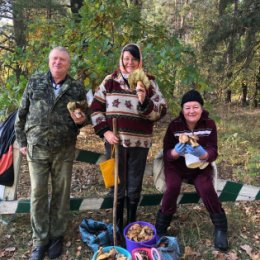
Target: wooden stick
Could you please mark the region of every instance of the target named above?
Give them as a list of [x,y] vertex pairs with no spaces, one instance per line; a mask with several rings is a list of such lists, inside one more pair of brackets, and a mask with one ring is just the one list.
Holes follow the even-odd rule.
[[[118,188],[118,161],[119,163],[118,154],[118,144],[115,144],[115,158],[114,181],[114,191],[113,210],[113,232],[114,246],[118,245],[117,244],[117,234],[116,229],[117,231],[117,225],[116,221],[117,217],[117,206]],[[113,118],[113,132],[116,136],[117,134],[117,119],[115,118]]]

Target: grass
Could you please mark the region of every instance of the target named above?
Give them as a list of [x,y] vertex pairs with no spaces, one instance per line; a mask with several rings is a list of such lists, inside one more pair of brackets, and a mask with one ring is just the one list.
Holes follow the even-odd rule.
[[230,169],[231,171],[229,174],[232,179],[254,185],[260,186],[259,172],[260,166],[260,109],[246,109],[238,107],[223,106],[225,107],[218,107],[215,112],[221,119],[217,120],[219,140],[219,156],[216,162],[221,165],[226,164],[224,169]]
[[[168,231],[170,236],[177,236],[182,252],[182,260],[259,260],[260,242],[260,236],[259,201],[227,202],[222,204],[228,216],[230,250],[225,254],[216,251],[213,247],[212,240],[213,226],[203,204],[191,204],[179,205],[177,213],[174,217]],[[210,115],[214,115],[217,122],[219,137],[219,157],[217,161],[220,178],[232,180],[260,187],[259,175],[260,153],[260,110],[248,109],[230,106],[213,107]],[[6,221],[14,219],[7,224],[0,223],[0,259],[7,260],[14,260],[29,259],[31,244],[30,214],[19,214],[15,216],[1,216]],[[69,226],[65,237],[64,250],[61,260],[90,260],[93,254],[87,246],[82,243],[79,231],[79,225],[83,218],[91,218],[112,224],[112,209],[81,212],[71,212]],[[102,197],[105,192],[100,178],[95,179],[96,168],[92,166],[85,166],[75,163],[72,190],[72,197],[86,197],[95,194]],[[155,126],[154,144],[150,151],[148,163],[151,163],[153,158],[161,148],[163,136],[167,125],[171,119],[170,115]],[[158,206],[152,207],[139,207],[138,212],[138,219],[154,223]],[[28,198],[29,192],[28,171],[24,169],[24,177],[20,180],[19,197]],[[93,137],[81,142],[82,147],[94,147],[95,151],[103,151],[103,144],[100,139]],[[154,193],[154,189],[151,176],[147,176],[144,182],[144,193]]]

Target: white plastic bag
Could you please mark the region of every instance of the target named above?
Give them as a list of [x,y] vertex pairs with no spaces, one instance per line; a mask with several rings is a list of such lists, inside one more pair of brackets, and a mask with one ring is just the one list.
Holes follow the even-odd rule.
[[165,177],[164,172],[164,167],[163,154],[163,150],[161,150],[156,156],[153,163],[153,177],[155,188],[159,191],[163,193],[166,189]]

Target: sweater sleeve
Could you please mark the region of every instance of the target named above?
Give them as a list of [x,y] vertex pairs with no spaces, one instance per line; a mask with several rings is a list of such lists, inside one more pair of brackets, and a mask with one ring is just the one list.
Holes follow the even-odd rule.
[[156,81],[154,80],[150,80],[151,84],[149,90],[148,89],[148,94],[143,104],[139,103],[138,108],[139,114],[151,121],[157,121],[161,119],[166,114],[167,108],[166,102],[161,93],[158,86]]
[[207,160],[208,162],[212,162],[215,161],[218,155],[218,146],[217,142],[218,142],[216,125],[214,121],[212,120],[210,120],[211,130],[211,132],[207,139],[207,142],[204,148],[205,148],[209,155]]
[[96,134],[102,137],[105,132],[110,129],[106,119],[106,90],[105,85],[107,77],[106,78],[100,85],[96,91],[91,106],[91,118],[94,129]]
[[173,124],[173,122],[169,124],[168,128],[164,137],[163,143],[163,147],[164,159],[168,161],[172,161],[174,160],[171,154],[171,152],[174,147],[178,141],[174,135],[173,128],[172,130]]

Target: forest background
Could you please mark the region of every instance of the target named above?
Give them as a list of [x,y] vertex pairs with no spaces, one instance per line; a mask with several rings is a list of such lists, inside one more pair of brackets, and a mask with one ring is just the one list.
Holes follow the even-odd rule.
[[[191,88],[196,88],[202,93],[206,101],[206,107],[217,122],[219,130],[219,147],[220,155],[217,162],[220,170],[220,176],[244,183],[260,186],[259,178],[260,162],[260,117],[259,113],[260,97],[260,65],[259,61],[260,5],[259,0],[87,0],[40,0],[0,0],[0,121],[6,118],[9,113],[18,107],[23,91],[30,76],[34,73],[47,70],[49,50],[57,45],[66,47],[72,55],[70,75],[83,82],[86,89],[95,89],[107,74],[117,68],[121,47],[130,42],[138,43],[142,48],[145,70],[155,75],[160,88],[168,102],[170,118],[179,112],[179,99],[184,92]],[[234,216],[235,222],[241,232],[233,237],[233,254],[220,255],[211,253],[199,246],[206,241],[201,240],[200,232],[205,232],[204,228],[191,221],[191,225],[195,225],[198,232],[197,236],[187,229],[182,241],[182,245],[198,245],[197,249],[185,259],[251,259],[256,260],[259,255],[259,202],[253,202],[249,204],[235,204],[231,206],[230,215]],[[10,259],[18,253],[6,250],[12,246],[0,246],[0,254]],[[65,259],[81,259],[76,249],[74,257]],[[162,145],[159,140],[155,147]],[[202,217],[195,214],[194,219]],[[6,240],[13,236],[8,234]],[[183,215],[187,214],[183,208]]]

